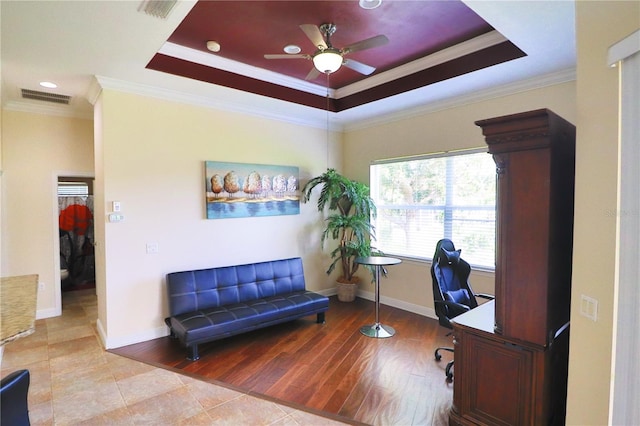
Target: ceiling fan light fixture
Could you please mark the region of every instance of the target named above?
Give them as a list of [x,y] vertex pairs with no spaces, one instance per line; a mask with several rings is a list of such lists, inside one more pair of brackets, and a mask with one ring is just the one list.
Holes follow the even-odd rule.
[[329,48],[317,54],[313,57],[314,67],[319,71],[326,74],[330,74],[338,70],[342,64],[343,58],[341,54],[337,50]]
[[359,6],[364,9],[371,10],[369,9],[374,9],[378,7],[382,4],[382,0],[359,0]]

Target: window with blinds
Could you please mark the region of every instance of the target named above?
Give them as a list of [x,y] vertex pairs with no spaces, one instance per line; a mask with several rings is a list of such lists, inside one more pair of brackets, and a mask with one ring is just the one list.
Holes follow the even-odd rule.
[[61,181],[58,184],[58,196],[87,196],[90,194],[88,182]]
[[457,248],[462,250],[461,256],[473,266],[484,269],[495,269],[495,223],[496,179],[495,164],[491,156],[484,151],[470,151],[379,161],[370,166],[371,194],[377,206],[377,217],[373,219],[376,236],[375,246],[386,254],[418,259],[431,260],[438,240],[445,238],[451,239]]

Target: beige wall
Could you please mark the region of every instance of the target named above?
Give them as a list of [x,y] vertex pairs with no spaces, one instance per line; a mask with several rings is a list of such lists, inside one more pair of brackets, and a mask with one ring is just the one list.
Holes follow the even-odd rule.
[[[302,205],[302,215],[251,219],[204,220],[203,164],[205,160],[292,165],[300,167],[301,182],[324,171],[327,166],[326,133],[320,129],[313,129],[237,114],[151,99],[105,89],[97,105],[96,124],[96,215],[96,232],[98,264],[105,264],[104,274],[98,269],[100,327],[109,348],[167,334],[162,321],[166,313],[163,282],[166,272],[300,255],[304,259],[309,289],[330,290],[335,284],[323,274],[328,263],[326,253],[319,253],[319,217],[312,204]],[[574,83],[560,85],[448,110],[345,135],[343,150],[345,173],[367,182],[369,162],[373,159],[443,150],[483,146],[484,142],[473,120],[546,106],[572,121],[575,117]],[[424,314],[433,314],[428,263],[404,261],[385,282],[382,293],[383,302]],[[493,292],[493,274],[474,272],[473,283],[477,292]],[[121,201],[125,220],[120,223],[107,223],[106,219],[112,201]],[[146,242],[159,243],[160,253],[152,255],[145,254]],[[366,281],[360,287],[371,298],[373,287]],[[340,162],[339,156],[330,160],[330,167]],[[394,139],[394,144],[387,143],[387,136]]]
[[[574,250],[568,405],[567,423],[573,425],[604,425],[609,421],[609,396],[611,391],[614,288],[616,277],[616,214],[618,190],[617,182],[619,165],[618,158],[619,143],[618,136],[618,69],[607,67],[608,48],[640,27],[640,2],[634,1],[577,1],[576,6],[577,74],[577,135],[576,204]],[[598,299],[598,319],[594,322],[578,314],[581,294]]]
[[[106,203],[100,207],[96,202],[96,217],[103,222],[96,226],[99,262],[105,265],[104,277],[98,278],[99,320],[109,348],[167,334],[163,319],[168,313],[163,278],[169,272],[299,256],[303,258],[308,288],[315,290],[332,289],[334,285],[324,272],[329,262],[320,254],[319,227],[322,223],[314,204],[302,204],[300,215],[210,220],[205,219],[204,184],[204,164],[205,160],[299,166],[301,184],[327,168],[327,130],[309,128],[261,118],[165,101],[103,89],[96,112],[96,192]],[[106,219],[112,201],[120,201],[125,220],[119,223],[107,223]],[[146,243],[159,243],[159,254],[146,254]],[[330,158],[330,166],[339,165],[336,158]]]
[[37,317],[59,315],[59,302],[56,298],[56,289],[59,285],[59,250],[57,212],[57,176],[88,175],[93,174],[93,122],[89,120],[51,116],[3,110],[2,145],[3,190],[2,241],[2,275],[38,274],[42,287],[38,292]]
[[[346,174],[364,182],[369,182],[369,165],[374,160],[463,149],[486,147],[481,131],[474,123],[478,120],[541,108],[548,108],[574,124],[576,119],[575,102],[575,83],[571,82],[439,111],[366,129],[349,132],[345,135],[345,141],[343,149]],[[381,288],[382,296],[405,301],[433,309],[433,298],[430,290],[431,280],[429,273],[429,264],[410,261],[406,261],[394,267],[385,283]],[[494,274],[473,271],[471,281],[474,291],[494,294]],[[432,253],[425,253],[425,257],[431,257]]]

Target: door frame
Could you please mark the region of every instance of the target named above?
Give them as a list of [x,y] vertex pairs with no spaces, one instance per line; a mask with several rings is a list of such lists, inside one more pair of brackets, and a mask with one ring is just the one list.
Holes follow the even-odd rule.
[[95,175],[93,172],[63,171],[54,172],[52,186],[53,184],[53,218],[52,235],[54,243],[53,246],[54,251],[53,255],[54,263],[54,279],[56,284],[54,292],[55,301],[54,306],[54,316],[58,316],[62,315],[62,291],[60,269],[60,249],[59,226],[58,199],[58,183],[60,178],[70,178],[74,177],[81,178],[87,178],[95,180]]

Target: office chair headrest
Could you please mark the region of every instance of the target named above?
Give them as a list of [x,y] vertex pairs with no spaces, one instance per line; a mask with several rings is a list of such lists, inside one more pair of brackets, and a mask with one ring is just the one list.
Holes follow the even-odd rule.
[[454,266],[458,264],[460,257],[461,249],[450,251],[446,250],[445,248],[441,247],[440,263],[442,265],[450,265]]

